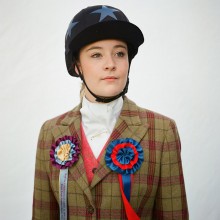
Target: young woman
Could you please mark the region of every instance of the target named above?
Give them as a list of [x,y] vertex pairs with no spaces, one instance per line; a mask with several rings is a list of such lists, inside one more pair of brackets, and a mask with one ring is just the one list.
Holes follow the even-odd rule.
[[170,219],[188,219],[188,212],[180,152],[180,142],[175,122],[167,117],[139,107],[125,96],[128,88],[129,78],[129,68],[132,60],[138,51],[138,47],[143,43],[144,38],[140,29],[129,21],[121,10],[108,6],[97,5],[83,9],[72,20],[66,33],[65,53],[68,72],[75,77],[80,77],[84,84],[81,103],[72,110],[60,116],[45,122],[41,129],[37,150],[33,210],[33,219],[49,219],[53,220],[60,219],[145,219]]

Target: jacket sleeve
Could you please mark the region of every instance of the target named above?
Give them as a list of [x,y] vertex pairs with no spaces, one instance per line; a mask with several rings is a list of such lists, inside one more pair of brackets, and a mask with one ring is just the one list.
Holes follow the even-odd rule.
[[48,174],[46,171],[46,161],[44,155],[44,151],[48,151],[47,141],[45,139],[44,130],[44,126],[42,126],[39,137],[38,142],[36,157],[35,171],[34,188],[33,202],[32,219],[35,220],[44,220],[42,219],[54,220],[59,219],[59,209],[58,204],[54,196],[53,192],[51,188]]
[[180,153],[181,147],[180,141],[177,129],[174,121],[171,120],[169,124],[168,128],[165,134],[163,147],[161,157],[161,165],[159,185],[157,193],[156,200],[154,208],[154,219],[161,220],[188,220],[188,212],[186,195],[184,181],[182,166],[181,157]]

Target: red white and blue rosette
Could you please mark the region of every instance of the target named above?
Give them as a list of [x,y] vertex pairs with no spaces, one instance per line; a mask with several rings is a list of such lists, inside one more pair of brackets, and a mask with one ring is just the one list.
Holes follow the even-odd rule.
[[126,139],[121,139],[113,140],[108,146],[106,150],[106,153],[105,158],[106,164],[110,169],[118,174],[119,181],[121,193],[125,208],[128,219],[137,220],[135,219],[140,219],[134,211],[131,206],[129,202],[130,200],[131,186],[132,176],[137,170],[139,170],[144,160],[144,157],[143,150],[140,144],[136,140],[129,138],[124,138]]

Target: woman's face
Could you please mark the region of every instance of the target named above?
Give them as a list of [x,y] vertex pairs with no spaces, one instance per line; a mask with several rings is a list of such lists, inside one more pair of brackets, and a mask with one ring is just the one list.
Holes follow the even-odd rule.
[[[84,77],[86,83],[90,90],[94,93],[99,96],[109,97],[114,96],[120,93],[124,89],[127,79],[128,71],[129,67],[128,52],[127,44],[125,42],[118,40],[101,40],[87,45],[80,50],[78,66]],[[94,98],[86,88],[85,90],[85,95],[88,100],[95,103],[95,96]]]

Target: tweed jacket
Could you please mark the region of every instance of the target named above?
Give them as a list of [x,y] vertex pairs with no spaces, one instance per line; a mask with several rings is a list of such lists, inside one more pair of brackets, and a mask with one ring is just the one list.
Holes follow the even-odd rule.
[[[114,129],[108,141],[109,144],[112,140],[123,138],[131,138],[139,142],[143,149],[144,153],[144,161],[141,167],[133,176],[132,186],[130,200],[130,204],[141,219],[152,220],[184,220],[188,219],[188,212],[186,196],[180,152],[180,142],[177,129],[174,121],[166,117],[140,107],[126,97],[124,97],[123,107]],[[100,162],[90,185],[88,183],[82,155],[79,156],[79,160],[68,170],[68,219],[71,220],[120,219],[127,219],[123,203],[121,196],[117,173],[114,172],[107,167],[104,159],[105,153],[100,157]],[[80,112],[81,104],[80,104],[72,110],[66,113],[53,119],[46,121],[43,125],[40,132],[37,150],[36,161],[34,190],[33,209],[32,220],[59,220],[59,169],[52,165],[50,161],[50,150],[51,146],[57,139],[66,135],[71,136],[76,136],[80,143],[81,137],[80,127],[81,121],[81,116]]]

